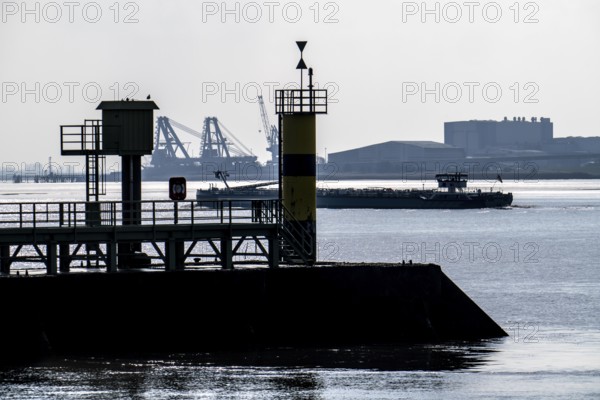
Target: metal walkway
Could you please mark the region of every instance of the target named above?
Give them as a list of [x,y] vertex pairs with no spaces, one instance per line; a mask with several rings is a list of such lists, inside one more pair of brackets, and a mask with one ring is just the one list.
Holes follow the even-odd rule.
[[[211,204],[199,204],[195,201],[143,201],[128,205],[120,201],[92,202],[15,203],[0,203],[0,274],[10,275],[15,265],[36,264],[46,268],[46,273],[69,272],[78,261],[85,267],[103,268],[112,273],[121,267],[163,267],[167,270],[183,269],[195,265],[217,265],[226,269],[234,268],[234,260],[251,260],[255,263],[265,263],[275,268],[284,258],[299,258],[295,252],[301,251],[304,244],[295,242],[293,229],[282,226],[280,200],[254,200],[249,208],[232,207],[232,201],[208,202]],[[123,251],[122,246],[137,242],[142,252]]]

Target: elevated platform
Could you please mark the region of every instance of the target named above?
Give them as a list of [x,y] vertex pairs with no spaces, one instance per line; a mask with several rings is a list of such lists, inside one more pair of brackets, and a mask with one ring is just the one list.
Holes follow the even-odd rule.
[[275,108],[277,114],[308,114],[312,115],[321,114],[327,114],[328,110],[328,97],[327,90],[323,89],[284,89],[275,91]]
[[[119,246],[137,243],[140,250],[144,246],[154,254],[153,259],[142,253],[146,263],[141,266],[163,266],[167,270],[184,269],[187,264],[196,264],[203,259],[209,259],[224,268],[233,268],[235,256],[253,256],[272,267],[276,267],[279,261],[279,250],[282,230],[279,223],[279,200],[256,200],[250,202],[250,207],[234,207],[232,201],[209,202],[210,207],[204,207],[196,201],[88,202],[60,203],[3,203],[0,215],[0,277],[16,273],[10,269],[18,264],[42,264],[50,275],[69,271],[73,260],[94,261],[94,266],[104,268],[109,272],[116,272],[118,267],[126,266],[128,259],[136,258],[139,265],[140,255],[124,252]],[[204,250],[196,250],[200,243],[207,245]],[[249,241],[256,250],[247,251]]]

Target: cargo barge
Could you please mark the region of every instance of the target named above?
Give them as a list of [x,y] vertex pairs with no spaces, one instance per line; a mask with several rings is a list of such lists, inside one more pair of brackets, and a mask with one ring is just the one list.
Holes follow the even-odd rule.
[[[341,209],[348,208],[401,209],[457,209],[498,208],[511,206],[513,199],[512,193],[505,193],[498,191],[467,190],[468,175],[463,173],[435,175],[439,189],[422,189],[397,190],[388,188],[378,188],[356,189],[352,188],[336,189],[321,188],[317,189],[317,207]],[[208,189],[197,189],[197,197],[198,205],[210,207],[211,201],[231,201],[233,206],[244,206],[257,199],[276,199],[278,195],[277,189],[270,189],[265,187],[277,183],[273,182],[235,187],[229,187],[225,181],[227,188],[220,189],[213,185]]]

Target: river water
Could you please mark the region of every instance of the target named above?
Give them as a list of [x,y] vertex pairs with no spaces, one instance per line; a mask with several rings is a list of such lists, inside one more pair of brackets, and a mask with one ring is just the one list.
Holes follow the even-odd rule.
[[[273,349],[240,353],[176,354],[119,359],[111,358],[66,358],[48,360],[39,364],[0,369],[0,399],[212,399],[221,398],[264,399],[475,399],[483,397],[505,399],[600,399],[600,180],[553,180],[531,182],[471,182],[472,187],[503,189],[514,193],[513,207],[506,209],[472,210],[318,210],[319,259],[330,261],[434,262],[441,265],[446,273],[495,320],[510,334],[508,338],[474,343],[448,343],[436,345],[385,346],[315,349]],[[83,200],[83,186],[79,184],[0,184],[0,202]],[[421,187],[420,182],[370,181],[328,182],[329,187]],[[166,199],[166,185],[161,183],[144,184],[145,199]],[[108,198],[118,198],[119,184],[109,184]],[[205,185],[190,181],[188,191]]]

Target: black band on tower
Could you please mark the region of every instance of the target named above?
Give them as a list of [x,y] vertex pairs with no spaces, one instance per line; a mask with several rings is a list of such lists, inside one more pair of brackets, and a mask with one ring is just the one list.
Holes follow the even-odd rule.
[[283,176],[305,176],[307,177],[316,176],[316,158],[315,154],[283,154]]

